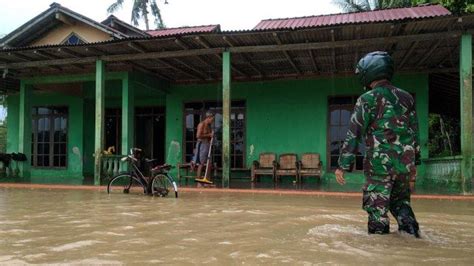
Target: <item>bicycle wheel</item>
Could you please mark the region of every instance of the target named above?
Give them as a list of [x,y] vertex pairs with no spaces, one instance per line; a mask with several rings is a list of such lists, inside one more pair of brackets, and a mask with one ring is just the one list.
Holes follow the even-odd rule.
[[146,193],[146,187],[136,176],[128,174],[121,174],[114,176],[109,182],[107,186],[107,192],[108,194],[117,193],[126,193],[124,194],[133,193]]
[[174,195],[176,199],[178,196],[178,189],[176,183],[170,176],[163,174],[159,174],[155,176],[154,175],[151,185],[151,190],[154,196],[166,197],[170,192],[174,192]]

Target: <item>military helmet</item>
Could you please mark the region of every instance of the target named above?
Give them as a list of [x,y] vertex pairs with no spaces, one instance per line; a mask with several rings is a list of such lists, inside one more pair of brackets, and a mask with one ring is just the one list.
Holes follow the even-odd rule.
[[359,79],[361,83],[364,87],[368,88],[373,81],[380,80],[384,79],[391,80],[394,72],[394,64],[392,59],[387,52],[380,51],[376,51],[367,54],[361,59],[356,66],[355,72]]

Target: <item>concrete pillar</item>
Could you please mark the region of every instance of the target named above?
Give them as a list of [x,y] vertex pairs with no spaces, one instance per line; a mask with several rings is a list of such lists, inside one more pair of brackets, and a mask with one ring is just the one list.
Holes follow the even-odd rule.
[[128,73],[125,78],[122,79],[122,125],[121,154],[124,155],[128,154],[130,149],[134,146],[134,91],[133,86],[130,85]]
[[32,135],[31,129],[32,121],[31,111],[32,107],[31,103],[32,95],[32,87],[26,84],[22,81],[20,82],[19,113],[19,141],[18,152],[26,154],[27,161],[19,163],[20,176],[23,182],[30,182],[31,157]]
[[230,120],[231,98],[231,57],[230,52],[226,51],[223,54],[223,71],[222,75],[223,89],[223,112],[222,145],[222,188],[229,188],[230,176],[230,136]]
[[472,34],[463,34],[461,38],[460,53],[460,76],[461,118],[461,153],[463,157],[461,168],[461,173],[464,192],[469,192],[471,188],[473,173],[472,155],[473,151],[473,110],[472,103],[473,105],[472,90]]
[[105,110],[104,106],[105,102],[105,63],[101,60],[96,60],[96,80],[95,115],[95,147],[94,151],[95,156],[94,181],[94,185],[100,185],[101,161],[101,155],[104,148],[104,120]]

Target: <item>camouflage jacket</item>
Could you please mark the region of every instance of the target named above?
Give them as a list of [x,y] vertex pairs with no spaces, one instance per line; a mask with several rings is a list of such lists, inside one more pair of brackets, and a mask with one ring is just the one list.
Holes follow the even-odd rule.
[[350,122],[350,126],[339,157],[339,167],[345,170],[350,170],[352,164],[353,164],[358,147],[361,142],[365,136],[366,153],[363,166],[365,175],[375,175],[404,174],[409,173],[412,168],[419,164],[420,152],[418,133],[418,124],[413,97],[408,93],[392,85],[387,81],[376,84],[375,88],[365,93],[358,98]]

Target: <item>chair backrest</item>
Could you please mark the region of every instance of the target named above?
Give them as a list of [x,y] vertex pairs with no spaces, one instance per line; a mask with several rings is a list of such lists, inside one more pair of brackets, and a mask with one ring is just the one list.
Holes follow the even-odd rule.
[[306,154],[302,154],[301,160],[302,168],[308,168],[312,169],[319,168],[320,166],[320,154],[316,153],[304,153]]
[[271,168],[273,167],[273,163],[276,159],[276,154],[274,153],[261,153],[259,156],[259,163],[261,168]]
[[287,153],[289,154],[281,154],[279,158],[279,164],[280,164],[279,168],[282,169],[296,169],[297,155],[292,153]]

